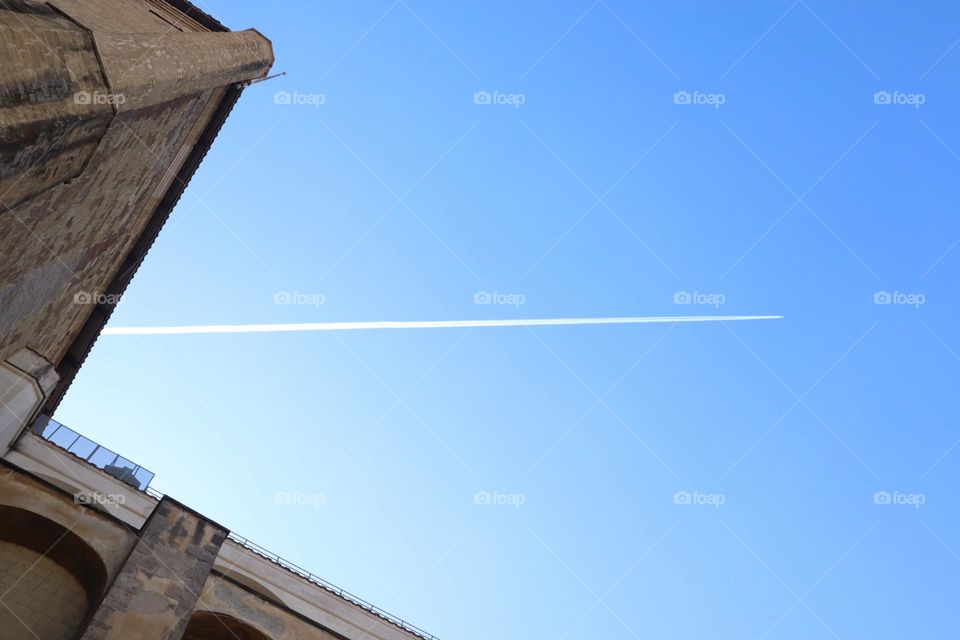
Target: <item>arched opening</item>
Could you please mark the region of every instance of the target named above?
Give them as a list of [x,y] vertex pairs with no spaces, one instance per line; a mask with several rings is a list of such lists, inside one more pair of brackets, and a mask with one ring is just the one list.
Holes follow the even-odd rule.
[[198,611],[192,615],[184,634],[182,640],[271,640],[268,636],[239,620],[228,615],[205,611]]
[[0,606],[0,638],[7,640],[72,640],[88,619],[105,590],[107,576],[100,556],[76,534],[59,524],[30,511],[0,504]]
[[275,594],[261,583],[247,576],[228,569],[218,569],[217,572],[226,577],[260,595],[267,599],[280,604],[284,604],[282,600]]

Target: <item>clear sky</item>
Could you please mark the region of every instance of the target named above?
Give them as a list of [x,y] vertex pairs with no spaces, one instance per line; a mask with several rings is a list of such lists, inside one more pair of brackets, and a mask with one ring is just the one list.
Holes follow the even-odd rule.
[[783,320],[727,324],[193,336],[101,337],[58,412],[60,421],[157,472],[154,486],[261,544],[447,640],[554,638],[957,638],[960,585],[960,450],[958,282],[960,8],[949,2],[630,2],[623,0],[276,2],[205,0],[201,5],[235,30],[253,25],[273,40],[281,78],[248,88],[116,312],[110,326],[691,314],[783,314]]

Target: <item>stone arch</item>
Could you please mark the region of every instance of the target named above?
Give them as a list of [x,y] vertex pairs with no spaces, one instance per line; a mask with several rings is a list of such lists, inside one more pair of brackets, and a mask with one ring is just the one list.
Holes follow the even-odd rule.
[[7,505],[0,505],[0,593],[4,593],[0,616],[0,637],[11,640],[43,638],[47,640],[72,640],[88,621],[106,589],[107,572],[102,559],[85,541],[64,526],[31,511]]
[[191,617],[183,636],[181,640],[271,640],[267,635],[247,624],[231,616],[221,613],[206,611],[197,611]]
[[282,599],[260,582],[248,576],[229,569],[222,568],[214,570],[227,578],[267,599],[280,604],[285,604]]

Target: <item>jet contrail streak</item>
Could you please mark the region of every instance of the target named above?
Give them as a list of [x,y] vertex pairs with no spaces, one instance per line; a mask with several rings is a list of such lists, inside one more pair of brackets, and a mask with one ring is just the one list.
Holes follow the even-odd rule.
[[766,320],[779,319],[784,316],[761,315],[757,316],[652,316],[630,317],[578,318],[427,321],[383,321],[349,322],[291,323],[138,327],[113,327],[102,330],[104,335],[169,335],[304,332],[409,329],[562,326],[609,325],[648,324]]

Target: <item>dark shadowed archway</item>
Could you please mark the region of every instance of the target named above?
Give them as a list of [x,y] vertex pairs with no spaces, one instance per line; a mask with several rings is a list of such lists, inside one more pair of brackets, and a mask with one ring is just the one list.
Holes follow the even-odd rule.
[[268,636],[248,625],[228,615],[205,611],[199,611],[193,614],[181,640],[271,640]]
[[71,640],[83,626],[102,597],[106,587],[107,573],[101,557],[78,535],[62,525],[31,511],[7,505],[0,505],[0,592],[4,606],[0,608],[0,636],[6,640],[33,639],[39,637],[45,640]]

